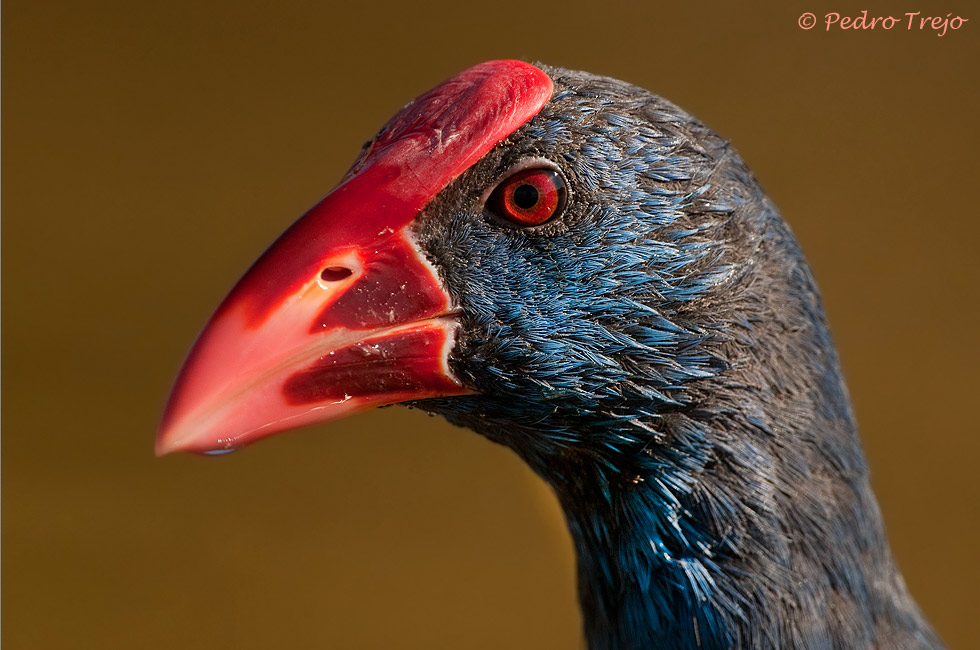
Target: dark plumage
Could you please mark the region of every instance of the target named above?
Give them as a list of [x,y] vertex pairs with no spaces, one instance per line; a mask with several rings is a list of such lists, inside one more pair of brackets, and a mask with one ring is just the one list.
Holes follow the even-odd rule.
[[[813,278],[789,229],[732,147],[679,108],[635,86],[583,73],[543,67],[556,84],[554,97],[537,116],[445,190],[423,213],[417,232],[462,312],[462,336],[450,361],[457,374],[480,394],[415,403],[515,450],[558,493],[578,551],[580,588],[590,648],[920,648],[940,645],[910,598],[889,552],[836,356]],[[531,231],[508,228],[482,218],[481,194],[524,157],[543,157],[563,168],[573,192],[563,219]]]
[[[320,418],[315,409],[346,411],[436,394],[412,403],[512,449],[557,491],[577,549],[581,598],[590,649],[901,649],[942,647],[909,596],[888,548],[838,363],[813,278],[789,229],[730,145],[672,104],[643,90],[611,79],[549,67],[499,62],[476,67],[410,104],[370,143],[342,185],[271,248],[221,307],[186,366],[157,444],[160,451],[229,449],[294,423]],[[517,227],[494,215],[497,188],[517,171],[538,167],[555,170],[569,185],[566,207],[541,226]],[[258,361],[241,362],[225,341],[230,336],[257,336]],[[264,419],[240,416],[236,401],[254,393],[271,411]],[[467,122],[458,112],[471,105],[489,119]],[[450,168],[440,156],[464,155],[476,160]],[[503,129],[478,150],[485,129]],[[281,357],[265,350],[286,339]],[[408,215],[385,226],[386,212]],[[390,269],[412,269],[393,282]],[[211,395],[208,383],[229,375]],[[507,117],[515,126],[494,126]]]

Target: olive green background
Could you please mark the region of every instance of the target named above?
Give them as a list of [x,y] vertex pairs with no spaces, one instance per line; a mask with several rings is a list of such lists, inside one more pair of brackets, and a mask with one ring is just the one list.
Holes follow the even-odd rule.
[[[415,411],[396,407],[274,438],[224,458],[152,457],[152,437],[170,385],[193,338],[233,282],[274,237],[333,185],[377,127],[412,97],[465,67],[490,58],[522,58],[607,74],[640,84],[677,102],[733,141],[799,236],[822,288],[893,545],[912,592],[951,648],[977,648],[980,523],[978,395],[978,151],[980,7],[970,2],[623,2],[308,2],[47,2],[8,0],[3,3],[3,579],[3,645],[6,650],[70,648],[582,648],[570,541],[552,494],[509,451]],[[940,38],[930,31],[801,31],[796,22],[802,12],[859,14],[961,14],[970,22]]]

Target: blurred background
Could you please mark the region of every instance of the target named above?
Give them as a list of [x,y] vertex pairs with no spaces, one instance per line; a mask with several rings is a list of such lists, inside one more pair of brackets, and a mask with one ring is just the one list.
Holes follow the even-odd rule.
[[[3,4],[3,510],[3,648],[582,648],[571,544],[553,496],[510,452],[442,421],[396,407],[278,437],[224,458],[153,457],[152,439],[170,384],[198,330],[239,275],[284,228],[329,190],[380,125],[409,99],[465,67],[490,58],[523,58],[619,77],[665,95],[732,140],[801,239],[823,291],[895,553],[916,598],[950,648],[977,648],[976,604],[980,595],[980,438],[976,415],[980,320],[977,208],[980,12],[973,2],[626,2],[359,2],[75,2],[8,0]],[[801,12],[859,14],[872,16],[911,13],[968,18],[959,31],[825,31],[798,27]]]

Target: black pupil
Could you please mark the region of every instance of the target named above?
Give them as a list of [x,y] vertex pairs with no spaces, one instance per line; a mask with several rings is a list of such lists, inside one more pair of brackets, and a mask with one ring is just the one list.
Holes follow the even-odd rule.
[[526,210],[532,208],[538,201],[539,194],[536,188],[528,184],[522,184],[515,189],[513,196],[514,203],[520,208]]

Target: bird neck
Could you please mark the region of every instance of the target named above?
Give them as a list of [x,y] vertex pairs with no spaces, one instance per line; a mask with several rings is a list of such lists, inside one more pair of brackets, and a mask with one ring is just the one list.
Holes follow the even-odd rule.
[[[580,595],[589,650],[765,648],[780,649],[824,647],[885,648],[882,638],[891,638],[902,647],[939,647],[893,563],[833,350],[821,360],[812,359],[808,375],[796,378],[774,377],[772,385],[735,382],[709,388],[704,394],[718,396],[649,421],[656,434],[639,447],[617,450],[617,458],[567,457],[560,471],[537,468],[558,492],[577,551]],[[808,390],[777,392],[786,382],[797,383]]]
[[[860,467],[843,470],[809,457],[810,473],[791,482],[773,466],[781,464],[761,445],[752,451],[753,432],[727,430],[724,435],[743,436],[749,443],[732,454],[716,449],[695,454],[686,468],[656,461],[657,450],[613,477],[578,474],[573,481],[556,484],[577,552],[580,596],[589,650],[621,650],[647,648],[681,649],[850,647],[872,649],[880,622],[901,620],[903,628],[916,629],[923,625],[890,558],[878,510],[868,486],[859,449],[852,459]],[[680,417],[682,429],[697,426],[692,420]]]
[[[713,604],[718,589],[714,550],[710,545],[692,551],[683,533],[706,540],[705,536],[695,531],[679,503],[668,504],[663,501],[663,485],[657,482],[671,479],[649,472],[622,477],[622,482],[614,485],[605,484],[605,479],[578,483],[574,490],[560,490],[560,497],[577,553],[579,588],[586,636],[590,650],[619,650],[647,648],[729,648],[733,637]],[[716,549],[722,540],[713,540],[712,544]]]

